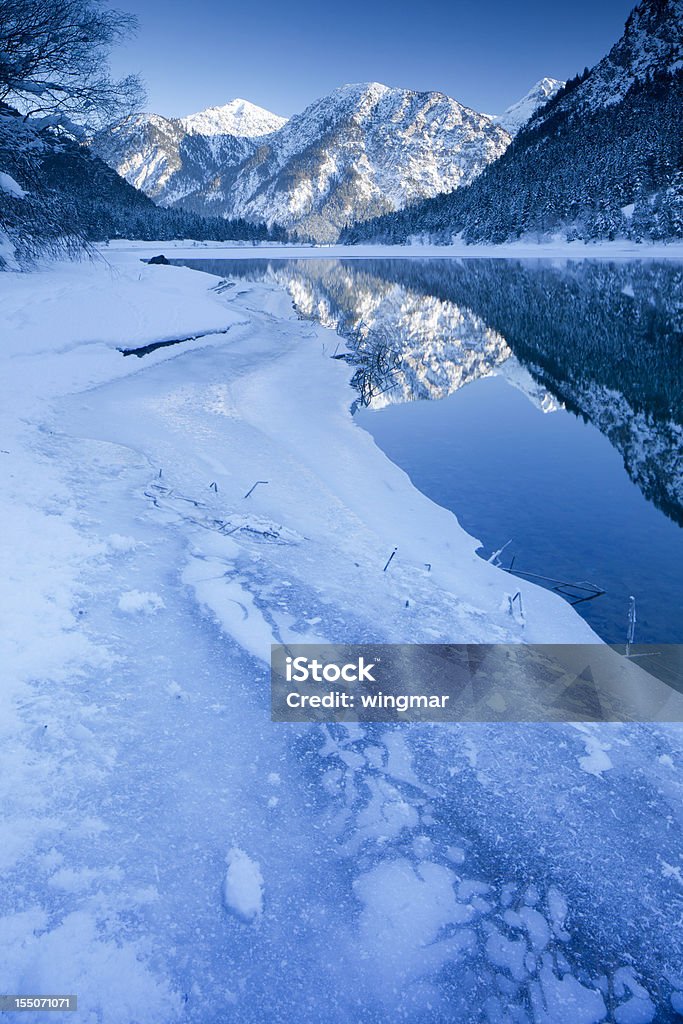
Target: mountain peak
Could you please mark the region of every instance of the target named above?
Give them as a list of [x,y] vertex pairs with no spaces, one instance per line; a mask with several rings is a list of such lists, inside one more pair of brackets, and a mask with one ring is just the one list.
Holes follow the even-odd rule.
[[336,96],[362,96],[369,95],[379,97],[391,91],[391,88],[385,84],[374,81],[369,82],[349,83],[343,85],[335,89],[331,95]]
[[441,98],[450,103],[458,103],[453,98],[442,92],[435,90],[420,90],[391,86],[375,81],[349,83],[341,86],[332,91],[328,96],[322,98],[322,102],[328,102],[332,100],[349,100],[359,103],[376,103],[388,98],[399,100],[417,97],[428,97]]
[[507,130],[513,137],[536,111],[555,95],[564,86],[565,82],[548,77],[543,77],[518,101],[507,108],[503,114],[494,116],[493,120]]
[[582,81],[560,101],[560,110],[591,110],[613,106],[621,103],[634,83],[644,83],[653,72],[673,72],[683,66],[683,0],[643,0],[631,12],[627,18],[623,34],[606,56],[596,64]]
[[229,134],[240,137],[251,138],[262,136],[277,130],[285,124],[287,119],[277,115],[242,98],[236,98],[221,106],[213,106],[179,120],[188,134],[209,136]]
[[372,82],[348,83],[337,87],[330,93],[312,102],[306,110],[316,109],[320,107],[329,108],[335,108],[342,111],[352,108],[361,108],[375,105],[388,95],[396,91],[382,83],[371,81]]

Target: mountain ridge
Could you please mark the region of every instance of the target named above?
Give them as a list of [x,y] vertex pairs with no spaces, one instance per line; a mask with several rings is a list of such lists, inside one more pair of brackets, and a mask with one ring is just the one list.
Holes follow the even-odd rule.
[[500,159],[491,163],[469,187],[423,201],[405,210],[352,227],[342,234],[342,240],[400,243],[415,235],[443,245],[458,237],[467,242],[501,243],[523,237],[540,239],[562,234],[569,240],[626,237],[637,240],[681,238],[683,232],[683,0],[642,0],[629,15],[622,35],[597,65],[572,79],[531,116]]
[[[239,99],[176,120],[153,114],[139,115],[96,140],[96,150],[116,171],[162,205],[184,207],[201,214],[237,217],[280,225],[321,242],[334,241],[346,224],[374,216],[469,183],[508,147],[512,135],[494,117],[473,110],[439,91],[419,92],[371,82],[346,84],[314,102],[287,120]],[[260,135],[248,135],[222,132],[241,113],[253,127],[253,110]],[[274,132],[259,131],[277,122]],[[530,92],[524,99],[533,108]]]

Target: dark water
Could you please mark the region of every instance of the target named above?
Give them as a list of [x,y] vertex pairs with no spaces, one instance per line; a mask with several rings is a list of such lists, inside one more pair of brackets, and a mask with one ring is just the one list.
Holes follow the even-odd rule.
[[604,639],[618,644],[626,639],[630,595],[636,597],[636,641],[683,643],[683,265],[674,261],[458,260],[278,260],[183,260],[184,264],[225,277],[272,281],[288,289],[299,312],[334,328],[346,338],[355,367],[356,416],[390,458],[407,471],[418,488],[457,515],[464,528],[481,540],[483,558],[506,545],[499,559],[502,565],[556,580],[593,585],[607,593],[576,607]]

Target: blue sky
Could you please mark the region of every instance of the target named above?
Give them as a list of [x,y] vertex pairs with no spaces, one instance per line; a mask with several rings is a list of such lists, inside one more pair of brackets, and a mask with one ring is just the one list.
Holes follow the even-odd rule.
[[596,62],[620,35],[632,0],[494,0],[394,0],[390,2],[351,0],[331,4],[325,0],[192,0],[118,0],[115,5],[136,14],[141,25],[137,38],[116,51],[112,62],[115,73],[141,72],[148,88],[148,109],[166,115],[183,115],[241,96],[286,117],[304,108],[308,103],[344,83],[375,80],[390,85],[422,90],[439,90],[476,109],[495,114],[522,96],[534,82],[545,75],[563,79]]

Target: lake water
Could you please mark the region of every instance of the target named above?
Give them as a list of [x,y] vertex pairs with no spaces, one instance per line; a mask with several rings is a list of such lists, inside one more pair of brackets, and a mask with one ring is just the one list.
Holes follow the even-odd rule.
[[355,370],[353,407],[358,422],[428,497],[453,511],[465,529],[481,541],[483,558],[502,548],[500,564],[537,577],[581,586],[565,588],[571,600],[590,595],[592,586],[606,592],[576,607],[606,641],[621,644],[626,638],[631,594],[636,599],[636,641],[683,644],[683,265],[674,261],[431,259],[262,259],[173,261],[229,279],[268,280],[288,290],[299,313],[334,328],[346,341]]

